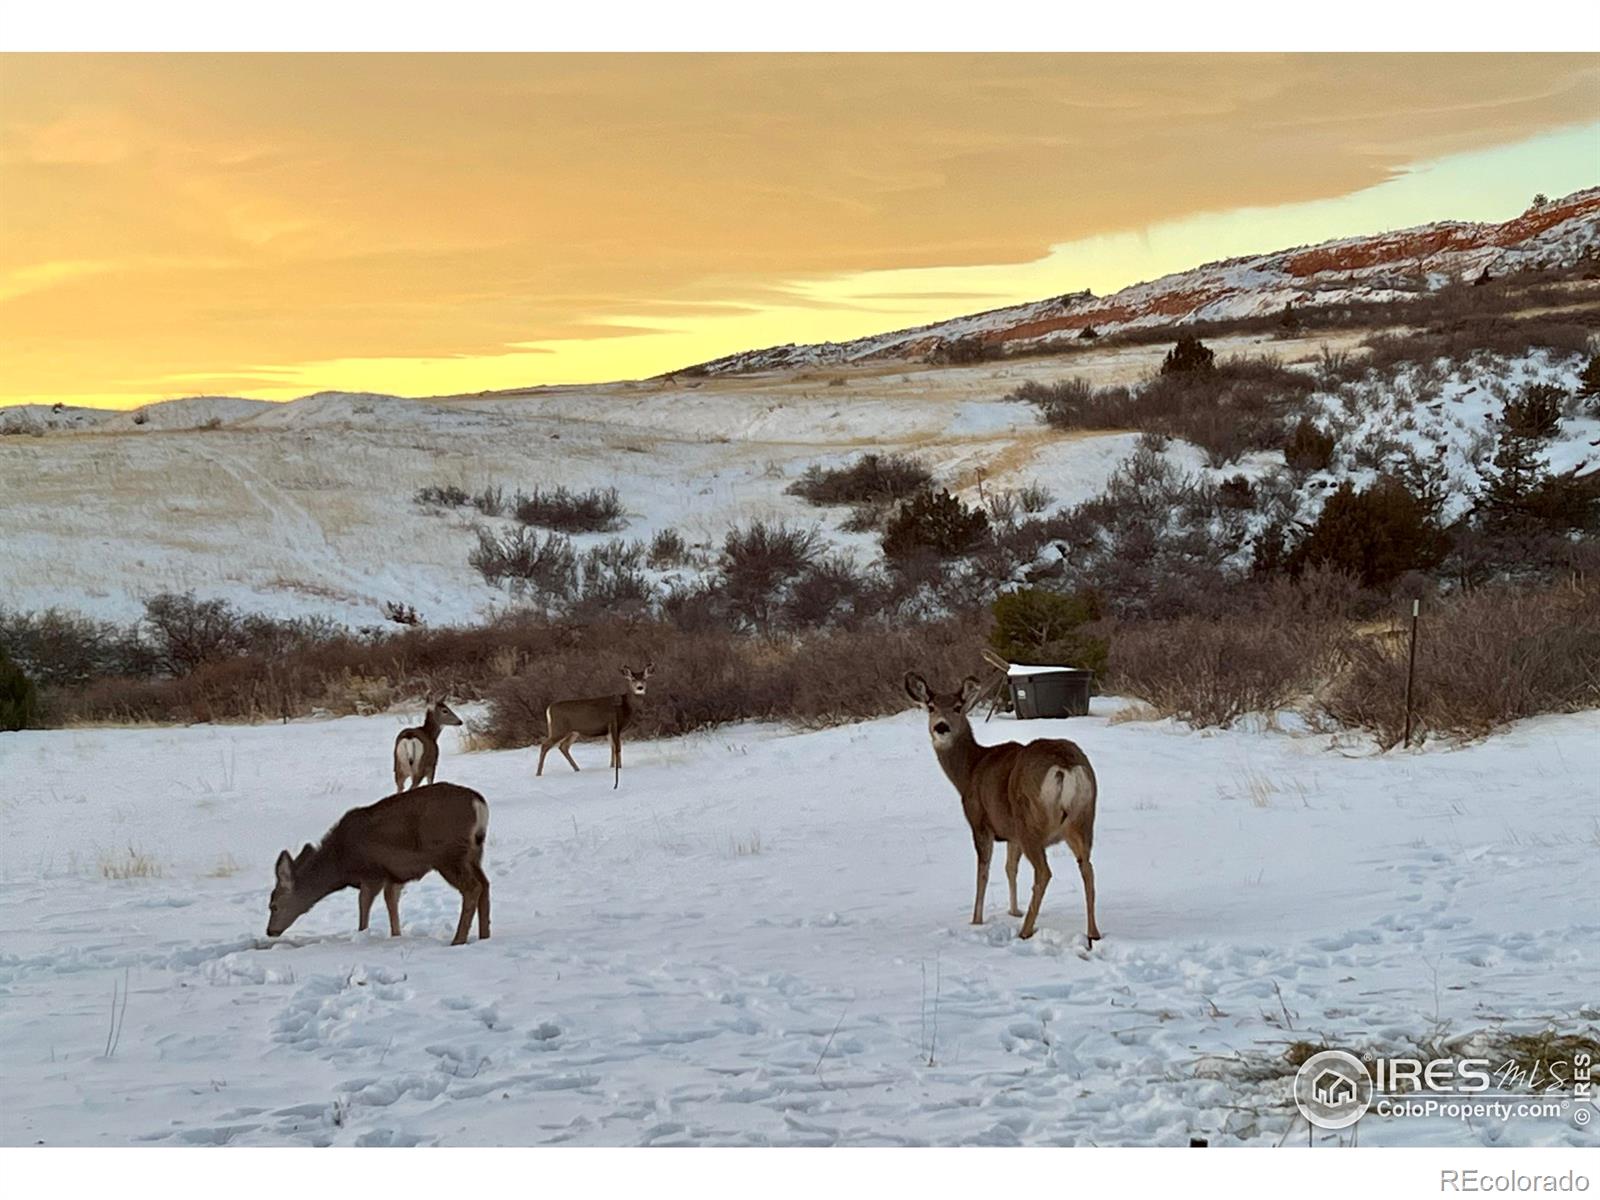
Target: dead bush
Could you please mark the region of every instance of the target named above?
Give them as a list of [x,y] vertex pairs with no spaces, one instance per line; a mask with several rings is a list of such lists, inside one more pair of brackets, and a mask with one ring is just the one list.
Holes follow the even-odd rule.
[[513,510],[515,517],[522,523],[565,533],[611,532],[625,525],[623,506],[616,488],[596,488],[577,493],[559,485],[549,489],[536,488],[530,493],[517,493]]
[[814,505],[856,505],[866,503],[886,504],[909,496],[932,485],[932,473],[917,459],[908,455],[867,453],[847,466],[827,469],[813,463],[786,491]]
[[1325,675],[1335,641],[1335,624],[1308,619],[1306,613],[1287,607],[1215,617],[1193,617],[1116,625],[1112,632],[1107,690],[1142,700],[1164,716],[1174,717],[1197,727],[1225,727],[1246,713],[1270,713],[1306,696]]
[[[1475,737],[1515,720],[1550,712],[1565,712],[1600,706],[1600,585],[1592,581],[1533,589],[1487,588],[1454,597],[1424,613],[1418,640],[1414,700],[1416,729],[1424,736]],[[1344,635],[1338,648],[1342,667],[1318,701],[1319,711],[1338,724],[1369,730],[1387,748],[1402,738],[1408,651],[1405,620],[1397,620],[1391,632]]]
[[545,707],[558,698],[606,694],[616,689],[618,664],[651,657],[657,668],[637,722],[643,736],[673,736],[736,721],[753,720],[789,721],[804,726],[822,726],[890,714],[906,707],[899,681],[912,668],[950,683],[979,668],[978,645],[965,621],[947,620],[912,628],[827,632],[791,640],[730,637],[724,633],[688,632],[663,622],[597,625],[575,632],[573,642],[538,658],[536,668],[494,685],[483,735],[490,745],[501,748],[531,745],[545,734]]

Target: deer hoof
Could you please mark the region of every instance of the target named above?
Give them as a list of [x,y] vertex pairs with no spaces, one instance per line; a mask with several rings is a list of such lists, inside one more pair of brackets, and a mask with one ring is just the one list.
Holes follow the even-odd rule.
[[1023,911],[1017,908],[1012,908],[1008,910],[1008,914],[1013,917],[1021,917],[1024,915]]

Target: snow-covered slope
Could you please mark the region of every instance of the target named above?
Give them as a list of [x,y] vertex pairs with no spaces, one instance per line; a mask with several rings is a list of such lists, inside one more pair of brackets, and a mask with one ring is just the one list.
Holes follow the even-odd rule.
[[1438,222],[1420,227],[1213,263],[1129,287],[1105,298],[1079,292],[846,342],[771,347],[727,356],[685,370],[714,376],[873,360],[922,357],[944,344],[975,337],[988,344],[1010,346],[1069,341],[1091,326],[1101,335],[1132,328],[1192,321],[1223,321],[1280,313],[1284,308],[1384,301],[1413,296],[1450,279],[1572,264],[1600,250],[1600,187],[1561,199],[1502,223]]
[[[997,863],[983,927],[970,926],[971,839],[917,714],[809,734],[746,726],[631,748],[620,792],[612,793],[601,747],[577,747],[586,770],[533,777],[530,751],[464,754],[447,734],[440,774],[488,796],[493,937],[450,948],[458,897],[435,877],[406,889],[403,938],[355,933],[355,894],[334,895],[273,943],[263,937],[273,856],[318,836],[345,810],[385,794],[391,738],[408,715],[244,727],[71,730],[0,735],[7,831],[0,863],[0,1140],[13,1145],[547,1144],[1101,1144],[1278,1144],[1292,1121],[1283,1051],[1297,1039],[1392,1051],[1479,1031],[1591,1028],[1600,991],[1600,904],[1592,887],[1597,715],[1539,718],[1466,748],[1380,756],[1303,733],[1194,733],[1167,723],[1107,722],[1117,702],[1099,698],[1089,719],[986,725],[981,737],[1071,736],[1090,754],[1102,783],[1095,852],[1103,942],[1086,948],[1078,873],[1059,857],[1034,940],[1019,942]],[[1366,1117],[1360,1145],[1593,1145],[1593,1133],[1557,1116],[1500,1121]],[[107,879],[141,862],[150,875]]]

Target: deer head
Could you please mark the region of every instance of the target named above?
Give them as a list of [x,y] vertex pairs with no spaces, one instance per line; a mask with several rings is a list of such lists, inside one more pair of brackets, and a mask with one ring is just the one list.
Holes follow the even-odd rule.
[[269,919],[266,933],[270,937],[279,936],[322,897],[296,885],[297,875],[304,881],[306,867],[315,850],[308,842],[297,857],[292,858],[287,850],[281,852],[275,864],[275,885],[269,901]]
[[463,724],[461,718],[450,709],[444,698],[440,698],[430,705],[429,712],[440,726],[459,726]]
[[638,671],[626,666],[621,667],[621,672],[628,679],[632,694],[643,697],[646,693],[646,680],[653,674],[654,666],[653,661],[647,663],[645,667]]
[[942,750],[971,735],[967,711],[977,699],[982,687],[976,678],[969,676],[964,679],[957,691],[946,693],[934,691],[920,674],[908,671],[904,681],[905,690],[912,700],[927,709],[930,738],[936,750]]

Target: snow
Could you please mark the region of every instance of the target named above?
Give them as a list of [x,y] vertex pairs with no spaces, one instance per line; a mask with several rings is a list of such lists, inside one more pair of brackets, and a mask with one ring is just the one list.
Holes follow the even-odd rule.
[[[1377,755],[1365,744],[1272,728],[1201,734],[1171,723],[1116,719],[1119,702],[1098,697],[1088,719],[980,725],[979,738],[1071,736],[1090,754],[1102,786],[1095,854],[1104,942],[1086,947],[1076,872],[1059,859],[1035,939],[1019,942],[997,862],[983,927],[969,926],[971,840],[916,713],[813,733],[753,725],[633,746],[617,793],[593,742],[576,750],[585,771],[532,775],[532,751],[464,753],[447,731],[440,774],[488,796],[494,937],[448,947],[458,900],[436,877],[411,886],[402,901],[404,937],[355,933],[355,894],[334,895],[273,943],[263,936],[273,857],[320,835],[344,810],[384,795],[392,735],[415,713],[250,727],[88,728],[0,735],[7,835],[0,857],[0,1139],[9,1144],[1096,1144],[1277,1143],[1289,1121],[1283,1081],[1248,1082],[1233,1071],[1242,1054],[1275,1054],[1297,1037],[1359,1047],[1483,1029],[1594,1023],[1600,910],[1592,884],[1600,713],[1539,718],[1467,747]],[[1593,1136],[1558,1118],[1492,1123],[1367,1117],[1360,1144],[1593,1144]],[[100,868],[147,854],[161,874],[116,880]]]
[[[1031,408],[1002,398],[1027,378],[1052,378],[1060,367],[1043,361],[966,369],[852,372],[843,388],[804,375],[752,383],[595,385],[424,401],[369,394],[323,393],[286,404],[252,405],[229,417],[211,400],[135,428],[122,413],[92,431],[0,439],[0,606],[31,611],[56,606],[118,621],[137,617],[150,593],[190,590],[278,616],[323,615],[356,626],[382,621],[385,602],[413,604],[430,624],[478,620],[511,603],[467,565],[475,524],[498,525],[470,508],[430,513],[412,501],[425,484],[453,484],[466,488],[617,487],[628,512],[625,530],[577,538],[579,549],[614,536],[643,540],[670,526],[703,551],[719,547],[729,527],[762,518],[822,530],[834,547],[864,559],[876,552],[875,538],[838,529],[848,510],[813,507],[785,492],[809,465],[848,463],[867,450],[914,453],[971,500],[979,478],[990,488],[1042,481],[1063,501],[1097,492],[1130,442],[1124,435],[1096,438],[1042,429]],[[1106,379],[1130,378],[1159,362],[1160,347],[1115,355],[1093,369]]]

